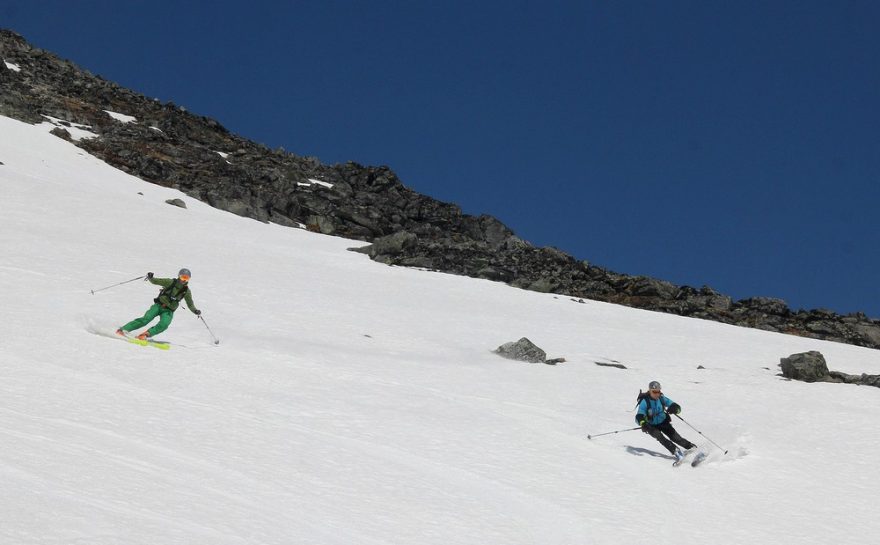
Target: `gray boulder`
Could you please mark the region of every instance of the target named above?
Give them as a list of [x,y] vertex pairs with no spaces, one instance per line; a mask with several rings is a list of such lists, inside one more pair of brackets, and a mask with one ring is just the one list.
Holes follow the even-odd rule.
[[67,141],[71,141],[72,139],[71,134],[65,129],[61,127],[54,127],[49,133],[53,135],[63,139]]
[[873,323],[858,323],[858,322],[853,325],[853,329],[855,330],[856,334],[863,338],[868,346],[880,346],[880,326]]
[[386,256],[395,256],[404,253],[404,251],[415,246],[418,241],[417,235],[405,231],[401,231],[391,235],[374,239],[371,257]]
[[[376,238],[371,245],[358,248],[351,248],[349,250],[367,254],[375,261],[387,264],[393,264],[393,258],[402,254],[408,249],[417,245],[418,241],[418,235],[405,231],[401,231],[390,235]],[[414,258],[410,257],[407,266],[421,266],[425,264],[431,265],[430,260],[426,259],[422,261],[413,261]]]
[[781,358],[780,363],[783,376],[791,379],[809,382],[824,381],[829,378],[829,370],[823,355],[817,351],[809,351],[809,352],[793,354],[786,358]]
[[519,341],[506,343],[498,347],[494,352],[505,358],[533,363],[544,363],[546,359],[546,352],[535,345],[527,338],[523,337]]

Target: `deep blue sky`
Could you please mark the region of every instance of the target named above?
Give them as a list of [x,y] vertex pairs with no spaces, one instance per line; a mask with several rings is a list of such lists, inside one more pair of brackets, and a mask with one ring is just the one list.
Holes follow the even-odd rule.
[[123,86],[216,119],[237,135],[330,163],[348,161],[392,167],[407,186],[439,199],[460,204],[466,213],[495,215],[532,244],[555,246],[592,263],[630,274],[643,274],[697,287],[706,284],[735,298],[770,296],[785,299],[792,308],[828,308],[841,313],[863,311],[880,318],[876,272],[880,263],[880,45],[880,1],[517,1],[289,1],[285,2],[37,1],[0,1],[0,27],[11,28],[32,42]]

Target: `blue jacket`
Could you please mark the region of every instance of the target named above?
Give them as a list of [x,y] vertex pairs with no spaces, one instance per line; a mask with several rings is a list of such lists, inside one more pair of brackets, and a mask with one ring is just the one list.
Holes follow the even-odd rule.
[[675,404],[672,400],[661,394],[659,398],[655,400],[649,396],[641,400],[638,405],[635,419],[638,424],[642,419],[646,419],[650,425],[655,426],[660,424],[668,418],[665,409]]

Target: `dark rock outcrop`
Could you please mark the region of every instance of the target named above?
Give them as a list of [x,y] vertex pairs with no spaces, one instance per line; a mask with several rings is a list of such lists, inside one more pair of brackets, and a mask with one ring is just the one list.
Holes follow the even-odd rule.
[[545,351],[535,345],[527,338],[524,337],[515,342],[508,342],[498,347],[494,352],[504,358],[532,363],[543,363],[547,360]]
[[[0,58],[21,68],[15,72],[0,62],[0,114],[30,123],[40,123],[50,116],[98,135],[71,142],[119,169],[158,185],[172,187],[210,205],[249,218],[374,243],[360,250],[381,263],[425,268],[503,282],[519,288],[601,301],[755,328],[876,348],[880,347],[880,322],[859,313],[843,316],[823,310],[791,311],[782,300],[758,297],[736,301],[707,287],[680,286],[648,277],[619,274],[575,258],[555,248],[536,248],[518,237],[494,217],[465,215],[455,204],[441,202],[406,188],[388,167],[370,167],[352,163],[325,165],[316,159],[273,150],[233,134],[213,119],[193,114],[170,102],[163,103],[119,86],[36,47],[14,32],[0,29]],[[54,134],[69,140],[70,132],[60,127]]]
[[809,352],[793,354],[788,357],[779,359],[783,377],[806,382],[833,382],[880,387],[880,375],[870,375],[866,374],[854,375],[829,370],[823,355],[817,351],[809,351]]
[[594,364],[598,366],[618,368],[619,369],[627,369],[627,368],[624,364],[618,363],[594,361]]
[[508,342],[498,347],[494,352],[499,355],[505,358],[532,363],[543,363],[549,365],[553,365],[567,361],[562,357],[547,359],[545,351],[535,345],[527,338],[524,337],[515,342]]
[[813,382],[827,380],[829,372],[824,356],[820,352],[814,351],[795,354],[785,358],[781,358],[780,365],[784,377],[807,382]]
[[829,371],[829,382],[840,382],[850,384],[862,385],[880,387],[880,375],[872,375],[864,374],[856,375],[848,374],[836,371]]

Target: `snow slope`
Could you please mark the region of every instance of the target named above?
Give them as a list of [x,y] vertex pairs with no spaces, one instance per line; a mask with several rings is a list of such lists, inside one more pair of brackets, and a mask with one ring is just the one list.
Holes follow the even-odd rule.
[[[790,382],[777,377],[779,357],[820,349],[834,370],[880,374],[880,352],[610,305],[524,291],[487,281],[380,265],[345,249],[362,243],[246,220],[124,174],[47,132],[53,126],[33,126],[0,117],[0,525],[1,544],[467,544],[768,543],[871,543],[880,532],[872,503],[877,498],[880,390],[859,386]],[[730,452],[725,456],[716,448],[703,466],[674,468],[662,446],[637,430],[588,440],[585,436],[630,427],[635,394],[653,378],[683,407],[683,418]],[[181,266],[191,268],[194,300],[221,343],[214,347],[205,325],[182,307],[164,338],[181,345],[166,352],[103,337],[147,308],[158,290],[139,281],[96,293],[89,291],[151,272],[172,277]],[[554,367],[503,360],[489,351],[523,335],[567,362]],[[675,426],[688,439],[712,447],[683,421]],[[625,370],[594,365],[612,359],[627,365]],[[163,203],[183,197],[188,210]]]

